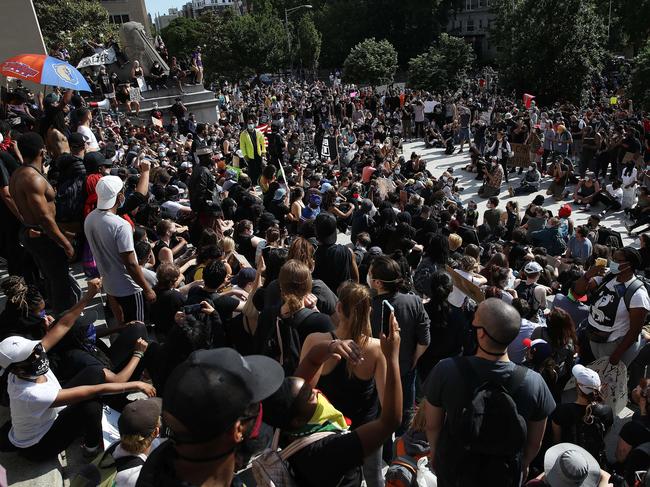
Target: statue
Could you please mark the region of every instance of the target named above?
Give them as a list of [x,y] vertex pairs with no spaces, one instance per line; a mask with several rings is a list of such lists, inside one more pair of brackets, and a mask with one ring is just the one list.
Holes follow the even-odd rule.
[[[142,24],[132,21],[123,24],[120,29],[120,42],[122,49],[130,61],[137,60],[139,61],[145,75],[149,75],[149,70],[156,59],[164,69],[165,74],[169,74],[169,67],[156,50],[153,44],[153,40],[147,35]],[[131,64],[129,67],[129,73]]]

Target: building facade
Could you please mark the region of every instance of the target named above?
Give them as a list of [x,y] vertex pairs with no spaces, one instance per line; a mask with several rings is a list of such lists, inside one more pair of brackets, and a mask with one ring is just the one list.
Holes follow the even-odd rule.
[[452,35],[463,38],[474,47],[475,52],[480,59],[488,59],[493,58],[496,54],[496,48],[490,43],[489,32],[496,15],[490,8],[490,0],[459,0],[459,7],[450,15],[447,27],[447,32]]
[[122,24],[131,21],[139,22],[144,26],[145,30],[148,34],[151,34],[151,26],[145,3],[145,0],[99,0],[109,13],[111,23]]
[[158,32],[168,26],[170,22],[174,19],[179,17],[183,15],[182,11],[176,8],[170,8],[167,14],[161,15],[157,15],[155,18],[155,24]]

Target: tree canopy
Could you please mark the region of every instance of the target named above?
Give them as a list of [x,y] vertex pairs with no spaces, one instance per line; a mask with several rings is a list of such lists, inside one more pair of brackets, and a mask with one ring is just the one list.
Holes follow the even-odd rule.
[[650,110],[650,38],[639,54],[635,57],[630,86],[629,95],[637,107],[641,107],[645,110]]
[[475,55],[471,46],[462,39],[443,33],[438,40],[425,52],[412,58],[409,62],[409,85],[413,88],[437,91],[444,90],[456,90],[462,83],[464,76],[470,68],[475,59]]
[[535,94],[540,101],[568,100],[580,103],[588,93],[593,76],[600,70],[604,52],[606,26],[597,14],[593,0],[499,0],[492,4],[497,12],[497,20],[491,32],[491,39],[496,43],[498,50],[498,61],[502,82],[510,88]]
[[363,41],[352,48],[344,63],[344,69],[343,74],[345,79],[354,83],[360,84],[377,85],[387,84],[393,81],[395,72],[397,68],[397,52],[390,42],[384,39],[379,41],[372,38]]
[[96,0],[86,0],[82,1],[66,0],[34,0],[34,4],[43,37],[48,49],[62,43],[69,51],[73,59],[80,57],[86,40],[104,41],[117,33],[117,26],[110,23],[108,11]]

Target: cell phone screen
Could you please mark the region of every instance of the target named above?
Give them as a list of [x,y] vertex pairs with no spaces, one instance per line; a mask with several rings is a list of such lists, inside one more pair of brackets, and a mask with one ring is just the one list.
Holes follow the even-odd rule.
[[393,311],[394,313],[394,307],[386,300],[382,300],[382,331],[385,336],[388,336],[390,332],[390,316]]

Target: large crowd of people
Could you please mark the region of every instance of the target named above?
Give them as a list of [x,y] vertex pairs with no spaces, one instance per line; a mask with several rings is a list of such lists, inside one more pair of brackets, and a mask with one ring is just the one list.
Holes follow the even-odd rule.
[[[0,448],[37,462],[52,458],[79,440],[88,463],[73,480],[96,486],[110,476],[117,487],[179,485],[214,486],[245,485],[355,486],[412,485],[466,486],[642,486],[650,463],[650,426],[647,396],[648,334],[650,239],[643,231],[650,222],[650,118],[620,96],[614,104],[606,78],[595,84],[588,104],[527,105],[477,77],[455,93],[431,93],[394,87],[381,91],[344,85],[338,77],[308,83],[291,79],[218,85],[216,122],[197,120],[179,97],[169,109],[154,108],[145,120],[129,90],[144,73],[135,60],[121,99],[110,66],[97,70],[94,95],[111,101],[110,112],[96,108],[96,98],[56,89],[43,97],[17,85],[3,95],[0,127],[0,249],[9,276],[1,283],[6,305],[0,316],[1,397],[12,419],[0,429]],[[488,199],[483,216],[458,185],[458,174],[448,170],[435,178],[420,154],[403,150],[410,141],[443,153],[469,152],[468,170],[483,181],[475,197]],[[615,452],[607,452],[605,440],[618,416],[607,399],[602,376],[587,366],[604,357],[612,368],[627,369],[629,404],[635,415],[617,434]],[[118,442],[104,446],[101,413],[106,406],[121,412]],[[600,223],[611,212],[640,237],[640,249],[624,245],[620,234]],[[193,57],[193,82],[202,83],[200,50]],[[587,225],[573,225],[572,211],[590,211]],[[146,78],[153,89],[166,87],[169,77]],[[533,203],[520,209],[518,195],[535,193]],[[96,326],[98,294],[107,325]],[[562,201],[557,215],[544,207],[547,201]],[[82,290],[72,270],[86,275],[88,288]]]

